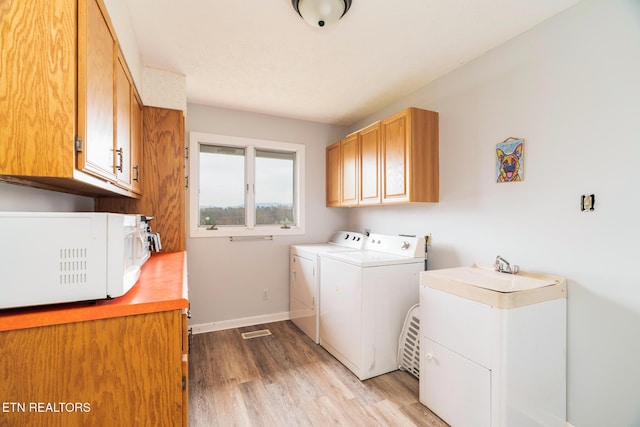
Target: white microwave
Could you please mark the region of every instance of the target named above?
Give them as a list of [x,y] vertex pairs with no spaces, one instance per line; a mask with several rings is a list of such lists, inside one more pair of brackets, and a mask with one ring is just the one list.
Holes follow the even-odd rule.
[[108,213],[26,212],[0,212],[0,309],[121,297],[134,286],[140,275],[140,269],[150,255],[146,221],[144,216]]

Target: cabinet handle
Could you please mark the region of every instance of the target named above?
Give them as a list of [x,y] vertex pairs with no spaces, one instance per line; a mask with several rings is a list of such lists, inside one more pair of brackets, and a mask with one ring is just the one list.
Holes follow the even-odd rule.
[[132,168],[135,172],[135,176],[132,181],[139,182],[139,166],[137,165]]
[[124,163],[123,156],[123,148],[118,148],[116,151],[116,153],[118,157],[118,164],[116,167],[116,168],[119,172],[123,172],[123,161]]

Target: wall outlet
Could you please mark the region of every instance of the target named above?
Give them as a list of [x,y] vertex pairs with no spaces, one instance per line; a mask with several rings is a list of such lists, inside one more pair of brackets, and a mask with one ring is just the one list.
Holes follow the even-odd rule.
[[263,301],[268,301],[269,299],[269,289],[263,289],[262,298]]

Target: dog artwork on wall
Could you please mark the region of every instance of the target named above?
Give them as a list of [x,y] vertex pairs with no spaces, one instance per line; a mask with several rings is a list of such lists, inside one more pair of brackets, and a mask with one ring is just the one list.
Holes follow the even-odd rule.
[[513,182],[522,181],[524,177],[524,139],[509,138],[504,141],[496,145],[496,182],[500,183],[505,182]]

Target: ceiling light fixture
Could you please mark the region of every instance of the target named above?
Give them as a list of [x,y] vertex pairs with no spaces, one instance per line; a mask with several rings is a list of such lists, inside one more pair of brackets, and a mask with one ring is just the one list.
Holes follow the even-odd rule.
[[352,0],[292,0],[293,7],[300,16],[311,26],[320,28],[337,22],[343,16],[344,16],[351,6]]

